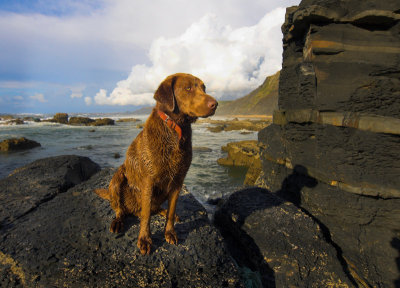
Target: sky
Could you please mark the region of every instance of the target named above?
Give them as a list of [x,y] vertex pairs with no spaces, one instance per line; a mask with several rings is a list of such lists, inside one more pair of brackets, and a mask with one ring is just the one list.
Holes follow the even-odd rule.
[[280,28],[284,21],[286,7],[298,5],[301,0],[152,0],[148,1],[140,0],[0,0],[0,113],[45,113],[68,112],[72,113],[133,111],[141,107],[154,105],[153,95],[160,82],[171,74],[181,72],[193,74],[205,82],[208,93],[221,100],[240,98],[263,83],[266,77],[280,70],[282,59],[282,36]]

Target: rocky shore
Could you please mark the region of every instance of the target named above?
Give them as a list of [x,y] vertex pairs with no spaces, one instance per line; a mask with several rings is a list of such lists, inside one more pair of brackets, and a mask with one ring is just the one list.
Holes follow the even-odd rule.
[[150,256],[141,256],[136,245],[138,234],[139,222],[136,217],[129,217],[125,233],[116,235],[109,232],[109,226],[114,214],[108,202],[100,198],[92,191],[96,188],[107,187],[113,173],[113,169],[106,169],[99,172],[100,168],[88,158],[75,156],[60,156],[36,161],[19,169],[7,178],[0,180],[0,198],[2,205],[7,203],[7,209],[0,209],[0,286],[5,287],[187,287],[244,287],[239,270],[226,248],[220,232],[210,223],[206,211],[189,192],[182,191],[177,208],[180,221],[176,226],[179,242],[177,246],[166,243],[163,231],[166,220],[160,216],[153,216],[151,223],[153,249]]
[[160,216],[153,216],[151,222],[153,249],[150,256],[142,256],[136,245],[140,221],[135,217],[128,217],[124,233],[116,235],[109,232],[109,226],[114,214],[107,201],[98,197],[92,190],[107,187],[115,169],[102,169],[88,158],[70,155],[41,159],[16,170],[9,176],[0,180],[0,201],[7,204],[7,209],[0,210],[0,286],[5,287],[79,287],[282,287],[312,287],[316,282],[318,287],[353,287],[336,254],[336,250],[329,242],[318,223],[294,205],[265,189],[255,188],[239,191],[230,196],[215,214],[215,226],[209,219],[203,206],[185,189],[181,193],[176,209],[181,221],[175,225],[179,240],[178,246],[166,243],[163,231],[166,220]]

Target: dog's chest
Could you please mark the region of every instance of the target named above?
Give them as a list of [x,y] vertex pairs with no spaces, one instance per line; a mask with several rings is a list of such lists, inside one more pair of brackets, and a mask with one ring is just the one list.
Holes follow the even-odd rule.
[[168,148],[161,152],[163,153],[161,169],[163,171],[160,171],[162,175],[168,175],[171,180],[178,176],[185,176],[188,169],[191,163],[192,157],[192,149],[191,145],[185,145],[188,143],[184,143],[180,145],[172,145]]

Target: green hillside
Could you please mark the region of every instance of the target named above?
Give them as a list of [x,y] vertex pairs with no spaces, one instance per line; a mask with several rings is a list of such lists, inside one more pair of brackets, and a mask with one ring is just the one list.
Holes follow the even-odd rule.
[[216,114],[217,116],[228,115],[272,115],[273,111],[277,109],[279,80],[280,71],[279,71],[273,75],[266,78],[263,84],[256,89],[251,92],[247,95],[243,97],[233,101],[219,101],[219,105]]

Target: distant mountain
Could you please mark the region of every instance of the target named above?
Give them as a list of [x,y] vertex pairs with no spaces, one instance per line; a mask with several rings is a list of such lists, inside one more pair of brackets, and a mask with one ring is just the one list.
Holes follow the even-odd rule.
[[133,114],[138,115],[148,115],[152,112],[153,106],[150,107],[148,106],[141,108],[132,112]]
[[228,115],[272,115],[274,110],[277,109],[278,99],[278,95],[279,79],[280,71],[279,71],[273,75],[266,78],[263,84],[245,96],[241,98],[231,101],[219,101],[219,105],[216,112],[216,116]]

